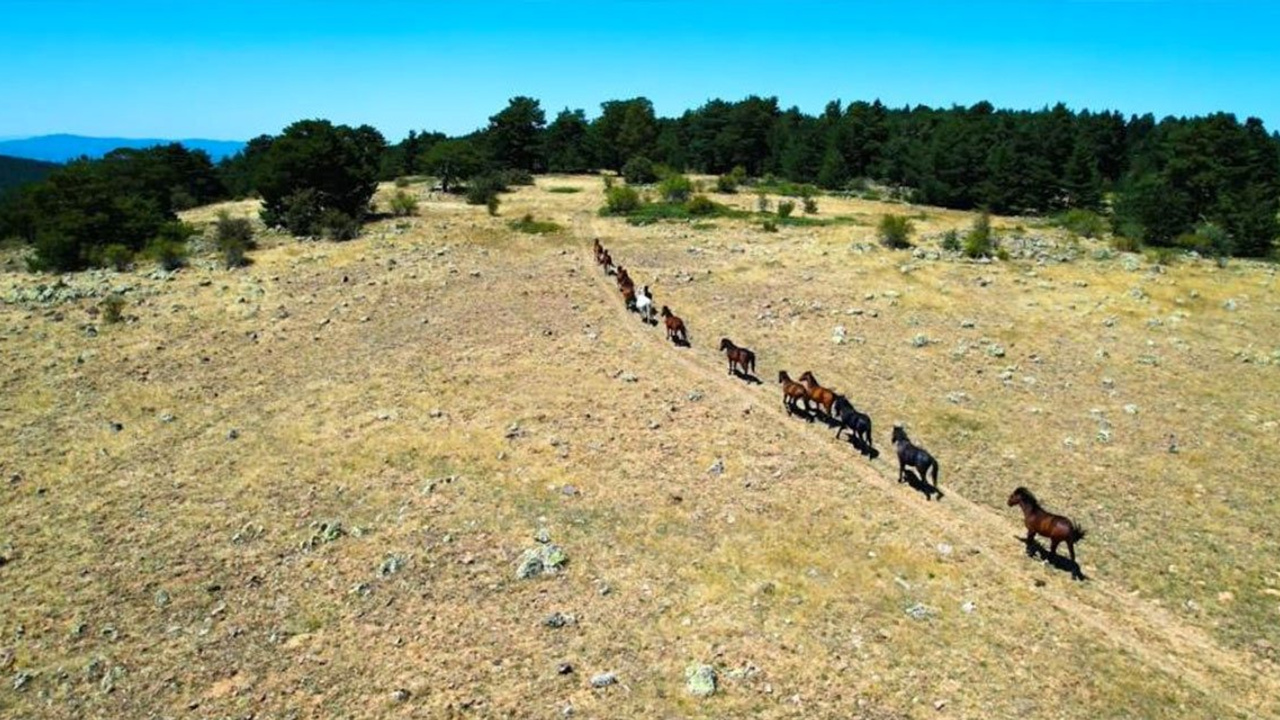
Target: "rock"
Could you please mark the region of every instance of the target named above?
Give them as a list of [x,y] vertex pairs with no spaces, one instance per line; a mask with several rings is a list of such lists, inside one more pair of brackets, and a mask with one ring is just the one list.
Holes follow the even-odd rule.
[[154,595],[154,602],[157,607],[165,607],[169,605],[171,601],[170,596],[164,589],[158,589]]
[[692,402],[696,402],[702,400],[704,396],[702,392],[698,391],[693,391],[687,394],[688,401]]
[[109,423],[110,430],[114,433],[120,433],[124,428],[124,424],[114,421]]
[[969,396],[964,391],[953,391],[948,393],[946,397],[948,401],[954,404],[960,404],[968,400]]
[[391,698],[393,702],[400,703],[408,701],[412,694],[406,689],[401,688],[391,692]]
[[973,613],[976,609],[976,604],[972,601],[965,601],[961,606],[962,611],[966,613]]
[[1238,309],[1238,305],[1235,299],[1228,299],[1223,306],[1225,310],[1230,311],[1235,311]]
[[626,372],[619,375],[618,378],[624,382],[630,383],[634,383],[638,381],[638,377],[632,373]]
[[1005,356],[1006,352],[1005,348],[1001,345],[997,343],[992,343],[986,347],[986,352],[989,356],[999,358]]
[[386,557],[379,567],[379,575],[383,577],[387,577],[400,571],[405,566],[406,561],[402,556],[395,554],[391,554]]
[[836,344],[843,344],[846,340],[846,328],[842,325],[837,325],[834,329],[832,335],[832,342]]
[[924,620],[937,615],[937,611],[920,603],[916,603],[905,610],[908,616],[916,620]]
[[228,431],[227,436],[226,436],[228,440],[235,440],[239,438],[240,434],[238,430],[233,428]]
[[1131,403],[1125,405],[1123,409],[1126,414],[1135,415],[1140,411],[1137,405]]
[[505,433],[505,438],[510,440],[518,438],[524,435],[524,431],[518,423],[512,423],[507,429]]
[[723,474],[725,470],[725,466],[722,459],[718,459],[708,468],[707,472],[714,477],[717,477]]
[[590,679],[590,683],[593,688],[602,688],[610,686],[617,683],[618,679],[615,673],[611,672],[603,672],[595,675]]
[[937,550],[940,555],[944,557],[951,555],[953,551],[953,547],[946,543],[939,543],[937,546]]
[[970,329],[976,327],[976,322],[971,319],[965,319],[960,322],[960,327],[964,329]]
[[573,665],[567,662],[562,662],[557,665],[557,673],[560,675],[565,675],[572,674],[574,670]]
[[927,346],[930,341],[927,335],[923,333],[918,333],[912,338],[911,343],[914,348],[921,348]]
[[566,614],[557,611],[552,613],[542,620],[543,627],[557,629],[576,624],[576,617],[572,614]]
[[19,672],[15,674],[12,683],[13,691],[21,691],[30,683],[33,678],[32,674],[25,672]]
[[686,685],[688,692],[696,697],[708,697],[715,693],[717,685],[717,676],[713,666],[695,663],[688,666],[685,671]]
[[532,579],[544,574],[553,575],[559,572],[568,560],[567,556],[559,546],[548,543],[527,549],[522,555],[516,571],[516,578],[521,579]]
[[440,418],[444,416],[443,410],[436,408],[432,408],[428,413],[431,418]]
[[551,538],[549,530],[544,527],[539,529],[535,534],[534,539],[540,543],[547,544],[551,542]]

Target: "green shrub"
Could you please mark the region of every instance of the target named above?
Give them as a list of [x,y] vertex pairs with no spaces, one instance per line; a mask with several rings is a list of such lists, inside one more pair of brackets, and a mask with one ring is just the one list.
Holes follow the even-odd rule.
[[104,266],[110,267],[118,271],[124,271],[128,269],[132,262],[134,257],[134,252],[124,244],[114,243],[103,247],[97,263]]
[[1120,252],[1137,252],[1141,250],[1142,246],[1136,235],[1121,232],[1113,235],[1110,242],[1112,248]]
[[325,237],[334,241],[346,241],[358,237],[361,225],[359,220],[337,209],[328,209],[323,212],[319,222],[320,229]]
[[945,250],[958,253],[961,249],[961,244],[957,230],[953,228],[947,231],[943,236],[941,242],[941,247]]
[[777,223],[771,219],[767,219],[762,222],[761,226],[764,231],[769,232],[777,232],[778,228]]
[[512,168],[499,171],[498,176],[504,185],[509,186],[531,186],[535,185],[534,176],[528,170]]
[[278,216],[263,212],[263,220],[269,224],[278,220],[289,233],[295,236],[314,236],[319,234],[322,211],[318,194],[314,189],[304,188],[289,195],[282,200],[283,209]]
[[610,175],[603,175],[602,178],[603,186],[606,191],[614,187],[614,176]]
[[1055,219],[1056,224],[1074,234],[1086,238],[1098,238],[1105,234],[1107,227],[1107,222],[1100,214],[1084,209],[1073,209],[1059,215]]
[[761,213],[768,213],[771,206],[768,196],[765,192],[762,191],[757,193],[757,211]]
[[788,219],[794,211],[796,206],[794,201],[786,200],[788,201],[779,201],[777,208],[777,214],[780,219]]
[[663,200],[669,203],[685,203],[693,193],[693,186],[690,180],[686,176],[678,174],[669,174],[658,184],[658,191]]
[[964,239],[963,250],[964,254],[971,258],[992,257],[995,253],[995,239],[991,226],[989,213],[983,211],[975,219],[971,228]]
[[558,224],[548,221],[539,221],[535,219],[531,213],[527,213],[519,221],[511,221],[508,225],[514,230],[521,232],[532,234],[546,234],[556,232],[562,229]]
[[548,189],[548,192],[560,194],[572,194],[580,192],[581,188],[570,186],[555,186]]
[[402,217],[412,215],[416,215],[418,210],[418,203],[415,197],[399,189],[392,197],[390,201],[390,209],[393,215],[397,217]]
[[508,189],[501,176],[491,173],[474,177],[468,182],[465,199],[468,204],[475,205],[489,205],[490,198],[494,197],[499,193]]
[[395,187],[400,188],[404,188],[410,186],[410,179],[406,176],[400,176],[395,179],[394,183]]
[[188,257],[187,240],[197,232],[195,228],[185,223],[178,221],[172,221],[162,225],[157,235],[147,246],[144,251],[145,255],[159,264],[164,270],[169,271],[175,270],[185,265]]
[[658,180],[658,174],[652,161],[643,156],[636,156],[627,161],[620,172],[628,184],[649,184]]
[[120,323],[123,319],[123,312],[125,305],[125,299],[118,293],[112,293],[103,299],[100,303],[100,309],[102,318],[105,323],[112,324]]
[[1148,260],[1154,264],[1164,266],[1170,266],[1174,264],[1177,259],[1178,251],[1173,248],[1167,247],[1153,247],[1144,249],[1144,254]]
[[903,249],[911,247],[910,237],[914,229],[913,224],[909,218],[896,215],[883,215],[878,226],[878,232],[881,243],[886,247],[892,249]]
[[1179,236],[1174,242],[1177,246],[1187,250],[1191,250],[1205,256],[1220,257],[1232,255],[1236,249],[1236,244],[1230,234],[1222,227],[1214,223],[1205,221],[1196,225],[1193,232]]
[[610,187],[605,192],[606,202],[605,210],[609,214],[624,215],[634,211],[640,207],[641,202],[639,194],[636,190],[628,185]]
[[713,215],[719,211],[719,206],[705,195],[699,194],[693,196],[686,204],[686,209],[690,215],[700,216]]
[[816,199],[811,195],[803,197],[803,209],[806,214],[817,214],[819,211]]
[[489,196],[485,202],[487,213],[491,216],[497,216],[499,213],[500,200],[498,195],[495,193]]
[[215,224],[215,244],[222,255],[227,268],[239,267],[247,264],[246,252],[254,247],[253,230],[252,225],[247,218],[233,218],[224,210],[218,214]]

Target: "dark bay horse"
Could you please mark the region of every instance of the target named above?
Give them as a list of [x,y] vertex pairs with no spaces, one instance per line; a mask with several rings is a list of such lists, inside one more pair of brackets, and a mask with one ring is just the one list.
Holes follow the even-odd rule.
[[[894,447],[899,460],[899,482],[908,481],[907,471],[908,467],[912,468],[922,483],[928,483],[927,475],[931,473],[933,487],[940,499],[943,495],[938,486],[938,478],[939,464],[928,451],[913,445],[901,425],[895,425],[892,431],[891,442]],[[926,491],[926,498],[931,500],[931,494]]]
[[848,430],[855,441],[863,443],[869,450],[873,450],[872,431],[872,424],[870,416],[857,410],[844,395],[837,395],[833,405],[833,413],[838,423],[836,436],[838,440],[842,432]]
[[1074,544],[1086,537],[1086,531],[1065,516],[1054,514],[1043,509],[1034,495],[1024,487],[1017,487],[1006,502],[1009,506],[1020,505],[1028,533],[1025,540],[1027,544],[1029,554],[1033,553],[1034,538],[1038,534],[1050,540],[1050,555],[1057,557],[1057,546],[1062,542],[1066,541],[1072,565],[1073,579],[1084,579],[1075,558]]
[[726,353],[727,357],[729,374],[733,375],[736,367],[740,367],[744,376],[753,375],[755,371],[755,353],[747,348],[737,346],[727,338],[722,338],[720,345],[720,350]]
[[634,283],[625,268],[620,265],[616,269],[616,279],[618,287],[621,290],[628,286],[632,287],[634,290]]
[[667,338],[675,344],[689,345],[687,329],[683,320],[672,313],[667,306],[664,305],[660,313],[664,320]]
[[800,401],[804,403],[804,413],[808,422],[813,422],[809,404],[809,394],[805,387],[791,379],[786,371],[779,371],[779,381],[782,385],[783,395],[783,404],[789,415],[797,412],[799,408],[797,406]]
[[621,293],[628,311],[637,311],[637,298],[634,286],[629,285],[621,288]]
[[799,377],[799,381],[805,384],[810,399],[823,409],[823,411],[828,417],[832,417],[832,407],[835,400],[836,394],[829,389],[825,388],[820,385],[811,371],[806,371]]

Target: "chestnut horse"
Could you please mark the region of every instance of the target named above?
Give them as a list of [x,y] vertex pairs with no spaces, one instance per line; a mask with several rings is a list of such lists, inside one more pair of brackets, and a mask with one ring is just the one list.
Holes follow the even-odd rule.
[[594,239],[593,249],[595,258],[598,264],[603,264],[602,259],[602,255],[606,252],[598,237]]
[[728,371],[731,375],[735,373],[735,366],[740,367],[744,376],[753,374],[755,370],[755,353],[749,349],[737,346],[727,338],[722,338],[720,345],[720,350],[726,352],[728,363]]
[[799,381],[805,384],[810,399],[819,405],[828,417],[832,417],[832,407],[835,400],[836,394],[832,391],[820,385],[811,371],[807,371],[800,376]]
[[629,274],[623,266],[619,265],[616,269],[616,279],[619,290],[621,290],[629,286],[634,290],[634,283],[630,277]]
[[628,311],[637,311],[637,298],[634,286],[628,285],[621,289],[621,293]]
[[683,320],[672,313],[667,306],[663,305],[660,315],[664,318],[667,338],[675,344],[683,344],[687,346],[689,343],[687,329]]
[[804,402],[804,412],[808,421],[813,422],[809,404],[809,393],[803,385],[792,380],[786,371],[779,371],[779,381],[782,385],[784,407],[790,415],[798,411],[797,403]]
[[1074,544],[1085,538],[1087,532],[1067,517],[1051,513],[1043,509],[1033,494],[1024,487],[1017,487],[1006,502],[1009,506],[1020,505],[1028,533],[1025,540],[1028,546],[1028,552],[1032,553],[1032,544],[1037,534],[1045,537],[1050,540],[1050,554],[1057,557],[1057,547],[1061,542],[1066,541],[1073,568],[1073,579],[1084,579],[1074,554]]

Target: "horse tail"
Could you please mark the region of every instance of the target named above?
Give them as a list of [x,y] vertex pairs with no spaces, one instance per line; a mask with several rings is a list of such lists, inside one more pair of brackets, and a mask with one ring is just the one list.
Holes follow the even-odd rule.
[[1072,543],[1082,541],[1087,536],[1087,530],[1073,523],[1071,529],[1070,539]]
[[747,363],[746,363],[749,368],[748,373],[754,374],[756,370],[755,365],[755,360],[756,360],[754,352],[749,351],[747,355]]
[[930,469],[933,484],[937,487],[938,480],[939,468],[939,464],[935,457],[932,462]]

